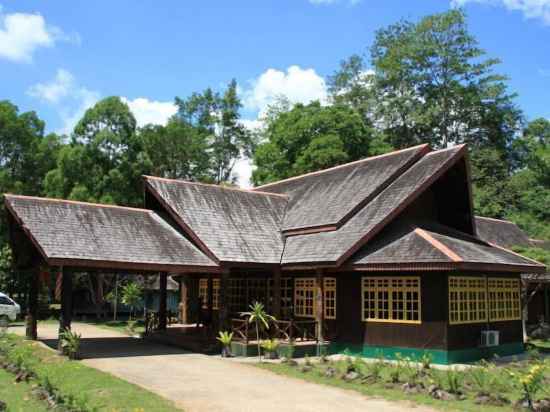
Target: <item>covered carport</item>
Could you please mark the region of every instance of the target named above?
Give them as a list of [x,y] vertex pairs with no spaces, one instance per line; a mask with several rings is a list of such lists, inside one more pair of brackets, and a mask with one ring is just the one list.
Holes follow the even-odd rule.
[[54,268],[58,276],[57,283],[60,289],[61,301],[59,332],[71,327],[73,275],[78,272],[97,273],[115,273],[119,271],[127,274],[160,275],[159,329],[166,329],[166,295],[168,274],[197,273],[219,273],[220,267],[203,253],[175,227],[170,224],[157,213],[151,210],[110,205],[5,194],[10,243],[17,270],[27,272],[31,275],[26,318],[26,336],[30,339],[37,339],[38,292],[41,273]]

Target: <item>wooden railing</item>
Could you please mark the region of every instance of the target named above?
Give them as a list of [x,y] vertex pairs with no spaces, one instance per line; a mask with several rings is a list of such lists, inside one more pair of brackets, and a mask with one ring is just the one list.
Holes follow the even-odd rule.
[[[260,339],[276,339],[284,341],[317,341],[317,322],[313,320],[278,320],[270,322],[270,328],[260,330]],[[257,339],[256,332],[254,324],[250,324],[247,319],[232,319],[231,321],[233,336],[233,340],[248,343],[249,341]]]

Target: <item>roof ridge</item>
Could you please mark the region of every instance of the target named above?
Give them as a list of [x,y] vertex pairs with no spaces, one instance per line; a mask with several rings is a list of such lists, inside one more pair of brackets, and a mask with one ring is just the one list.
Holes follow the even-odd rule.
[[262,195],[277,196],[287,199],[289,196],[285,194],[281,194],[269,192],[257,191],[255,190],[236,187],[232,187],[222,186],[217,184],[213,184],[176,179],[165,178],[147,175],[142,175],[146,179],[150,179],[164,181],[172,183],[186,184],[190,185],[207,186],[216,188],[224,190],[229,190],[238,191],[246,193],[258,194]]
[[489,220],[496,221],[504,223],[511,224],[517,226],[517,224],[509,220],[495,218],[482,216],[475,215],[475,218],[480,219],[484,219]]
[[368,157],[351,162],[346,163],[328,168],[307,173],[301,175],[295,176],[269,183],[264,184],[252,189],[252,191],[256,191],[261,188],[268,187],[281,183],[299,179],[305,177],[312,176],[339,169],[355,165],[377,159],[400,153],[407,151],[411,151],[423,147],[428,147],[429,149],[429,144],[425,143],[419,145],[386,153],[384,154],[373,156]]
[[152,211],[148,209],[143,208],[139,208],[127,206],[114,205],[98,203],[79,201],[73,200],[61,199],[45,197],[33,196],[22,195],[16,194],[4,193],[4,197],[11,198],[29,199],[43,201],[55,202],[59,203],[80,205],[87,206],[107,208],[112,208],[129,210],[152,213]]

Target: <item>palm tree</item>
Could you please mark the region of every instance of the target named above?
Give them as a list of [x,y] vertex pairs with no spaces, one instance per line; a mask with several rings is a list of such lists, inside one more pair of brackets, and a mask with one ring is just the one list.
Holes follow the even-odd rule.
[[131,310],[130,313],[130,321],[135,310],[135,307],[140,303],[142,295],[142,290],[140,286],[135,282],[129,282],[123,287],[122,292],[122,300],[121,298],[123,304],[129,306]]
[[261,363],[261,351],[260,347],[261,345],[259,336],[260,324],[267,329],[269,329],[269,322],[276,320],[274,316],[270,315],[266,312],[262,303],[256,301],[249,306],[251,310],[248,312],[241,312],[240,315],[248,318],[248,323],[254,323],[255,325],[257,340],[257,345],[259,360]]

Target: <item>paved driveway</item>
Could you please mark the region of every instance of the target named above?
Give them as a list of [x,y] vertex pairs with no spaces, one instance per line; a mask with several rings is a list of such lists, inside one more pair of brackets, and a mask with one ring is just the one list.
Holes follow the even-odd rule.
[[[179,349],[131,338],[116,332],[81,323],[73,323],[73,329],[83,336],[83,363],[114,375],[152,391],[173,401],[188,412],[243,412],[247,411],[278,412],[320,412],[347,411],[400,412],[412,409],[421,412],[433,410],[422,406],[416,407],[409,403],[396,403],[383,400],[367,398],[355,392],[319,385],[277,375],[248,364],[206,355],[185,352]],[[40,325],[39,338],[55,348],[56,325]]]

